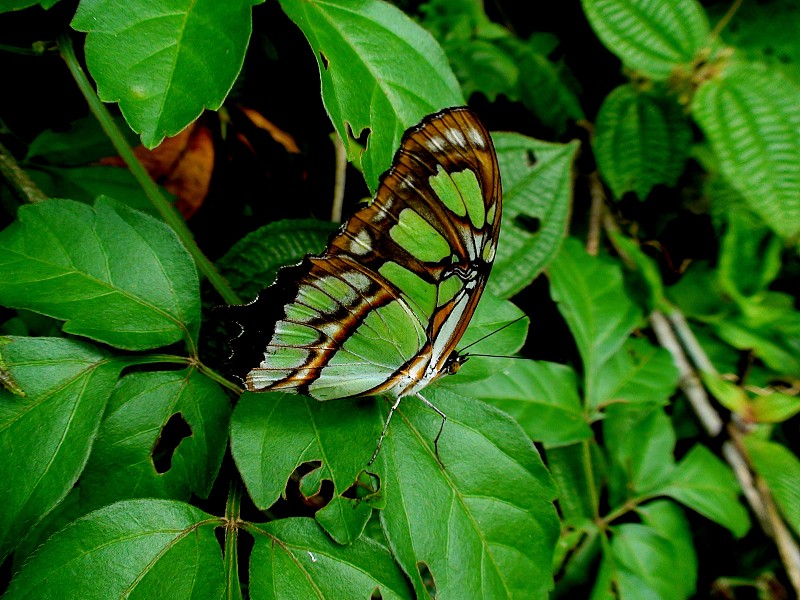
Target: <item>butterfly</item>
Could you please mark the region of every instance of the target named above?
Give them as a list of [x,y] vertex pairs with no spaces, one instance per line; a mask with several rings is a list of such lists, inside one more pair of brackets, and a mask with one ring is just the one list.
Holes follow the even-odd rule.
[[249,391],[284,391],[307,395],[321,401],[362,396],[386,396],[393,402],[371,462],[376,458],[392,417],[402,398],[414,395],[442,416],[442,425],[434,442],[436,449],[447,417],[419,393],[442,375],[456,372],[466,358],[455,349],[468,325],[486,285],[496,253],[501,217],[501,182],[496,154],[489,134],[476,115],[467,107],[454,107],[430,115],[404,133],[391,167],[381,177],[374,200],[353,214],[331,238],[323,255],[308,255],[300,264],[280,269],[274,283],[249,304],[237,307],[233,319],[242,326],[242,334],[232,342],[235,356],[245,355],[249,361],[244,381]]

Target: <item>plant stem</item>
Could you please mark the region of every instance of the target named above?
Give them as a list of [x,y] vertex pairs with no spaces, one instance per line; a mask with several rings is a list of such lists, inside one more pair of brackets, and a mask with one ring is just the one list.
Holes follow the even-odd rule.
[[9,183],[9,187],[22,202],[33,203],[37,203],[49,199],[33,181],[24,170],[20,168],[17,162],[13,156],[4,145],[0,144],[0,173]]
[[344,144],[338,134],[335,132],[331,135],[334,146],[335,154],[335,177],[334,192],[331,216],[332,221],[338,223],[342,221],[342,212],[345,190],[347,159],[347,154]]
[[235,478],[231,483],[226,504],[225,519],[225,549],[224,556],[226,575],[226,598],[236,600],[242,599],[242,595],[238,570],[238,554],[237,550],[240,521],[241,497],[242,493],[241,482]]
[[131,172],[165,222],[175,231],[184,246],[193,258],[200,272],[207,277],[212,286],[228,304],[241,304],[241,300],[213,264],[198,247],[190,230],[181,216],[162,194],[145,169],[137,159],[110,115],[97,95],[75,55],[71,40],[67,34],[61,34],[58,39],[59,50],[79,88],[86,99],[90,109],[119,154],[127,164]]

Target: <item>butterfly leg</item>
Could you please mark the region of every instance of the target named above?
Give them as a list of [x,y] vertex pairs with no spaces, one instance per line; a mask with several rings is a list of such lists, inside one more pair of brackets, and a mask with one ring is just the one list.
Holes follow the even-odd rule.
[[395,411],[399,405],[402,397],[398,397],[397,399],[390,409],[388,416],[377,444],[377,446],[371,458],[368,463],[368,466],[372,465],[377,456],[379,452],[384,438],[388,430],[389,424]]
[[441,461],[439,457],[438,444],[439,439],[443,431],[447,417],[444,413],[425,398],[419,393],[416,393],[416,396],[425,404],[439,415],[442,419],[439,431],[434,439],[434,444],[435,454],[437,459],[441,465]]

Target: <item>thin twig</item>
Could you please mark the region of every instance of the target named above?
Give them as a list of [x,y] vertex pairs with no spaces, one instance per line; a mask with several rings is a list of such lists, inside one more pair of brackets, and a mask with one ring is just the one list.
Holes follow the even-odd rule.
[[723,421],[711,403],[699,377],[691,365],[674,331],[670,325],[670,320],[661,312],[657,310],[650,314],[650,323],[661,346],[669,351],[680,373],[680,385],[704,428],[710,436],[715,437],[723,430]]
[[345,147],[341,139],[338,135],[334,134],[333,139],[335,155],[335,173],[334,192],[332,205],[331,220],[336,223],[341,222],[346,180],[347,155]]
[[709,36],[712,39],[718,38],[722,31],[727,25],[741,6],[744,0],[736,0],[729,8],[711,32]]
[[35,203],[42,202],[48,199],[48,198],[19,165],[14,157],[11,153],[4,145],[0,144],[0,175],[8,182],[8,186],[22,203]]
[[597,256],[599,248],[599,241],[605,203],[605,193],[597,171],[596,169],[589,176],[590,195],[591,199],[588,228],[586,247],[587,252],[592,256]]
[[[722,454],[734,472],[746,499],[764,531],[775,543],[782,561],[796,594],[800,597],[800,548],[782,518],[767,485],[753,468],[742,440],[743,433],[733,421],[727,425],[726,430],[730,440],[723,443]],[[683,317],[676,308],[668,318],[658,311],[654,311],[650,318],[651,325],[661,345],[670,352],[681,374],[680,386],[690,402],[701,423],[708,433],[714,437],[722,432],[722,420],[714,409],[696,372],[692,367],[684,350],[686,348],[693,361],[701,370],[712,373],[716,371]]]

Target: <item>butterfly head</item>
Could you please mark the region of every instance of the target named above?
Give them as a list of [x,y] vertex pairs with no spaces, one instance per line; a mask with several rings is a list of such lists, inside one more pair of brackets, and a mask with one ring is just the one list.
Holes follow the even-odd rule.
[[463,364],[469,359],[469,354],[460,354],[459,352],[454,350],[450,355],[445,363],[444,367],[442,370],[442,374],[454,374],[458,372]]

